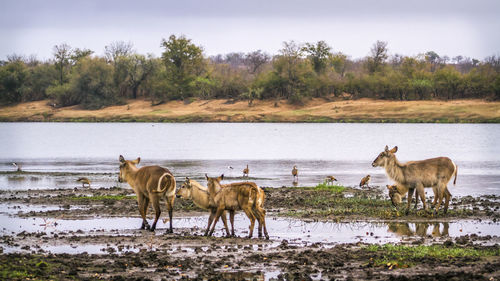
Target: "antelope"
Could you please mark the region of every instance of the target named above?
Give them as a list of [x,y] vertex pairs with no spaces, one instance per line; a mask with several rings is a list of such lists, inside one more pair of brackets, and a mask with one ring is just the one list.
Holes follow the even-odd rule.
[[361,188],[366,185],[366,187],[370,188],[369,187],[369,185],[368,184],[370,180],[370,175],[366,175],[368,176],[363,177],[360,182],[359,187],[361,187]]
[[390,150],[385,145],[385,148],[372,163],[373,168],[379,166],[384,167],[388,176],[397,183],[398,186],[404,186],[404,188],[409,190],[408,195],[408,199],[407,212],[408,212],[414,190],[419,194],[425,210],[426,208],[424,187],[432,187],[435,195],[435,201],[436,203],[434,212],[437,213],[444,197],[446,197],[444,211],[446,214],[448,207],[451,195],[447,190],[447,184],[454,174],[455,177],[453,184],[456,184],[457,172],[457,165],[450,159],[446,157],[440,157],[417,161],[411,161],[404,163],[400,163],[397,159],[395,154],[399,148],[396,146]]
[[327,176],[325,180],[327,182],[325,183],[332,184],[333,186],[333,181],[337,181],[337,179],[333,176]]
[[243,169],[243,177],[245,177],[245,175],[248,179],[249,175],[249,168],[247,163],[246,168]]
[[[169,214],[170,226],[166,233],[173,233],[172,218],[176,184],[175,179],[171,172],[167,169],[159,166],[145,166],[137,169],[136,165],[140,162],[140,158],[131,161],[129,160],[125,160],[121,154],[119,158],[120,164],[120,171],[118,179],[120,183],[125,181],[131,186],[137,196],[139,211],[143,221],[140,229],[148,229],[152,231],[156,230],[156,225],[161,213],[160,204],[160,197],[166,197],[166,203]],[[146,219],[146,216],[150,202],[152,203],[155,213],[155,217],[153,225],[150,227]]]
[[[264,193],[254,182],[247,182],[233,183],[221,186],[220,181],[224,178],[224,174],[216,178],[211,178],[205,175],[208,182],[208,189],[210,201],[213,201],[217,207],[217,211],[215,217],[212,227],[208,235],[211,236],[215,228],[217,222],[224,210],[228,210],[230,213],[230,217],[231,223],[233,223],[234,217],[234,212],[242,209],[250,220],[249,234],[248,238],[252,237],[255,224],[255,219],[257,219],[259,224],[258,235],[262,238],[262,227],[264,230],[264,234],[267,240],[269,237],[265,222],[265,211],[262,207],[264,203],[265,197]],[[220,188],[218,192],[216,190]]]
[[294,165],[292,170],[292,174],[294,179],[294,182],[298,182],[298,170],[296,166],[297,165]]
[[[395,185],[386,185],[387,188],[389,193],[389,196],[394,207],[396,207],[401,203],[402,199],[408,191],[409,191],[407,186]],[[418,200],[418,196],[421,194],[415,194],[415,197],[416,201],[414,206],[415,210],[417,208]],[[437,198],[437,194],[435,194],[434,199],[432,204],[433,206],[436,204]],[[447,188],[446,189],[446,194],[451,197],[451,195],[449,192]],[[408,207],[411,202],[411,200],[410,201],[408,205]],[[411,199],[411,196],[409,196],[409,199]],[[423,204],[424,204],[425,207],[425,201]],[[417,193],[416,191],[415,189],[415,193]]]
[[[186,177],[185,181],[179,189],[177,190],[176,195],[178,198],[189,199],[193,201],[195,205],[203,209],[210,211],[210,214],[207,228],[205,234],[206,237],[216,213],[217,206],[211,205],[209,200],[208,189],[196,181]],[[228,237],[231,235],[227,225],[227,220],[226,213],[225,210],[222,214],[222,218],[226,231]],[[234,236],[234,225],[232,220],[232,233]]]
[[82,178],[79,178],[75,181],[82,183],[82,188],[86,187],[85,186],[86,183],[90,189],[90,183],[91,183],[89,179],[85,177],[80,177]]

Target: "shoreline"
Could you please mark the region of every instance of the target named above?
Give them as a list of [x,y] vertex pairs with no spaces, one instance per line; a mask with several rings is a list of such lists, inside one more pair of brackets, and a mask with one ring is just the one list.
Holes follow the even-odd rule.
[[310,100],[302,106],[291,105],[283,101],[276,103],[270,100],[262,100],[254,101],[251,107],[247,101],[232,102],[227,100],[195,100],[189,103],[185,103],[181,101],[171,101],[160,105],[152,106],[150,102],[145,100],[130,100],[124,105],[112,106],[97,110],[83,110],[76,106],[60,108],[54,108],[49,105],[47,100],[23,103],[0,107],[0,122],[153,122],[176,123],[214,122],[221,123],[500,123],[500,102],[490,102],[482,100],[422,101],[392,101],[368,99],[331,101],[318,98]]

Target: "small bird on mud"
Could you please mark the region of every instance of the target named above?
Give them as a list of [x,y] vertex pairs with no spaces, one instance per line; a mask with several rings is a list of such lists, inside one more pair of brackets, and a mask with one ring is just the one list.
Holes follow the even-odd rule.
[[292,174],[294,178],[294,182],[298,182],[298,170],[296,166],[297,165],[294,165],[292,170]]
[[13,162],[12,165],[17,168],[17,172],[22,172],[22,165],[19,163]]
[[247,163],[246,168],[243,169],[243,177],[247,177],[248,179],[249,175],[249,167]]
[[90,183],[91,183],[89,179],[85,177],[80,177],[82,178],[79,178],[75,181],[83,183],[82,184],[82,188],[85,187],[85,184],[89,185],[87,186],[90,187]]
[[333,182],[338,180],[333,176],[327,176],[325,180],[327,183],[328,184],[332,184],[333,186]]
[[369,188],[369,184],[368,186],[370,179],[370,175],[368,175],[362,178],[360,183],[359,186],[363,188],[365,185],[368,189]]

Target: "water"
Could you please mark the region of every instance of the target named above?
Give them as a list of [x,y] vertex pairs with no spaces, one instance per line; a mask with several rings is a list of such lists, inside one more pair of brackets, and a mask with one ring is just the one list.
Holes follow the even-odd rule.
[[[172,124],[150,123],[0,123],[0,189],[25,189],[72,188],[81,184],[74,182],[78,177],[85,176],[91,179],[93,187],[117,185],[118,157],[121,153],[128,159],[141,156],[141,165],[159,164],[169,168],[180,181],[187,175],[202,182],[205,172],[212,176],[224,174],[228,182],[238,180],[244,167],[249,163],[251,179],[260,185],[273,187],[288,186],[292,184],[291,167],[296,164],[299,169],[299,186],[310,186],[322,182],[327,175],[334,175],[342,185],[357,186],[361,178],[367,174],[372,175],[371,185],[382,186],[390,183],[382,168],[373,168],[370,164],[386,144],[390,146],[398,145],[399,149],[397,155],[401,161],[417,160],[440,156],[448,156],[456,162],[459,168],[457,185],[449,188],[453,195],[499,194],[500,188],[500,124],[259,124],[237,123],[190,123]],[[15,170],[11,162],[22,162],[25,174],[4,173]]]

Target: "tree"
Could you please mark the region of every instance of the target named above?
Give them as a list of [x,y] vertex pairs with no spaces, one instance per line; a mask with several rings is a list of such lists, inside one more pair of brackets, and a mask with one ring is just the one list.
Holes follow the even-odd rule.
[[66,78],[66,74],[69,70],[70,62],[70,60],[73,54],[72,55],[72,50],[70,46],[65,43],[62,44],[54,46],[53,51],[54,58],[55,62],[55,66],[59,74],[59,84],[61,85],[65,82]]
[[270,56],[266,53],[265,53],[260,50],[256,50],[258,51],[251,52],[246,54],[245,59],[245,64],[246,64],[248,68],[250,73],[255,74],[261,67],[262,66],[270,61]]
[[430,71],[433,72],[437,69],[436,68],[440,61],[440,57],[436,52],[432,51],[429,51],[425,53],[425,58],[427,62],[431,65],[431,67]]
[[127,94],[128,84],[127,79],[129,75],[129,63],[130,57],[133,52],[133,43],[121,41],[117,41],[105,46],[105,56],[108,62],[112,63],[114,68],[113,77],[113,81],[115,86],[118,90],[118,94],[124,98]]
[[371,49],[371,57],[368,57],[366,62],[367,68],[370,73],[373,73],[381,70],[382,67],[388,57],[387,52],[388,51],[387,46],[387,42],[381,41],[376,41],[373,45]]
[[128,84],[132,91],[132,96],[135,100],[137,98],[138,90],[142,83],[158,68],[157,64],[151,54],[147,58],[142,55],[134,54],[129,57],[127,63],[128,67]]
[[184,99],[192,94],[190,91],[191,82],[205,70],[205,65],[201,47],[197,46],[184,36],[176,37],[175,35],[171,35],[168,41],[163,38],[161,45],[165,50],[162,54],[162,59],[166,68],[166,77],[168,81],[168,94],[170,98],[177,99],[177,98]]
[[329,56],[331,55],[331,47],[324,41],[318,41],[315,45],[313,44],[307,43],[303,49],[308,55],[308,57],[312,64],[314,71],[319,74],[323,72],[326,68]]
[[113,62],[115,64],[122,58],[131,55],[133,52],[133,45],[131,42],[117,41],[105,46],[105,56],[109,62]]

